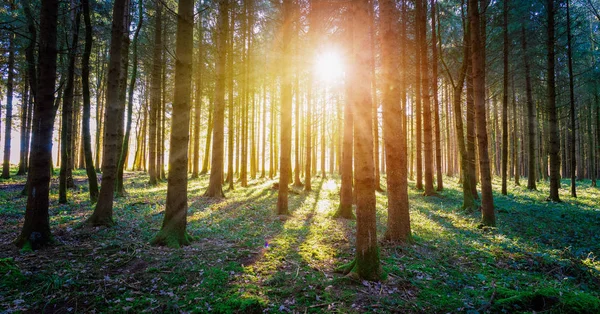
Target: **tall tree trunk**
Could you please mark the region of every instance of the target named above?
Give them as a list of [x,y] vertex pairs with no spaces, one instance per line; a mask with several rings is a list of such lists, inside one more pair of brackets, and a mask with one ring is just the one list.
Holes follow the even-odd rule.
[[[353,97],[353,86],[347,82],[345,89],[345,99],[343,123],[343,134],[341,171],[340,204],[334,216],[348,219],[355,219],[356,217],[353,212],[353,128],[353,115],[351,103]],[[348,64],[353,64],[352,55],[353,57],[352,45],[353,35],[352,31],[353,27],[352,25],[353,21],[351,16],[346,16],[345,25],[347,36],[347,41],[349,45],[347,52],[347,60]]]
[[[9,48],[8,63],[7,86],[7,101],[6,105],[4,150],[2,173],[1,178],[6,179],[10,178],[10,157],[11,147],[12,115],[13,90],[14,82],[15,51],[14,43],[15,33],[11,31],[9,34]],[[13,1],[10,2],[11,11],[15,10]]]
[[467,142],[466,144],[468,161],[467,166],[470,173],[469,177],[471,180],[470,186],[472,195],[473,195],[474,199],[480,199],[477,190],[477,177],[476,154],[476,138],[475,119],[474,96],[473,82],[472,51],[470,39],[470,27],[469,27],[467,43],[469,47],[467,56],[466,57],[468,65],[467,68],[467,75],[466,79],[467,83],[466,94],[466,130],[467,134],[466,136]]
[[293,19],[293,6],[290,1],[284,1],[283,6],[283,21],[284,19],[282,34],[283,45],[282,60],[281,106],[280,110],[281,118],[281,134],[280,141],[281,145],[280,156],[280,166],[279,187],[277,205],[277,215],[289,215],[288,204],[288,192],[291,173],[291,144],[292,110],[292,75],[290,66],[291,54],[291,42],[293,29],[291,24]]
[[502,104],[503,108],[502,115],[502,162],[501,169],[502,183],[501,192],[503,195],[507,195],[508,167],[508,145],[509,147],[508,138],[508,87],[508,64],[509,50],[508,27],[508,0],[504,0],[503,5],[503,89]]
[[209,106],[208,110],[209,114],[207,124],[208,124],[207,129],[204,152],[203,163],[202,168],[200,174],[204,174],[208,173],[209,165],[209,160],[211,144],[211,141],[213,137],[213,118],[214,104],[211,98],[209,102]]
[[[306,88],[307,106],[307,110],[305,120],[306,121],[305,128],[306,135],[305,136],[305,180],[304,191],[311,191],[312,189],[311,181],[312,171],[312,154],[313,156],[312,147],[312,100],[312,84],[311,80],[308,80]],[[309,45],[313,45],[315,40],[314,39],[318,31],[317,22],[318,24],[316,13],[317,13],[316,2],[319,0],[310,0],[310,7],[308,15],[308,19],[309,29],[308,33],[309,41]]]
[[514,175],[515,185],[520,187],[520,177],[521,173],[520,158],[520,153],[519,155],[520,147],[519,143],[520,141],[520,137],[518,137],[519,132],[518,125],[519,117],[517,114],[517,104],[516,97],[515,80],[514,75],[511,77],[512,93],[512,98],[513,120],[513,151]]
[[74,87],[75,65],[79,37],[80,19],[80,12],[77,8],[73,7],[74,12],[72,30],[72,37],[68,64],[66,85],[64,91],[62,109],[62,118],[61,147],[60,175],[59,182],[59,203],[63,204],[67,204],[67,188],[74,187],[72,173],[74,156],[73,137],[74,133],[73,122],[73,109]]
[[51,149],[52,137],[55,114],[54,99],[56,76],[57,50],[56,46],[57,38],[58,0],[42,0],[40,11],[40,29],[38,63],[39,83],[36,91],[33,122],[30,166],[27,183],[27,202],[23,226],[20,234],[14,242],[19,248],[28,247],[34,249],[50,242],[51,238],[48,209],[49,205],[49,193],[51,169]]
[[[572,144],[571,153],[571,168],[576,169],[575,147],[576,117],[574,93],[573,61],[572,60],[572,33],[571,28],[570,5],[569,6],[570,0],[566,0],[567,29],[567,45],[568,65],[569,79],[570,123],[571,132],[570,133],[570,140]],[[581,174],[574,171],[571,172],[571,197],[577,197],[576,188],[576,178],[578,174],[581,178]]]
[[382,38],[381,44],[382,74],[383,131],[386,160],[386,164],[388,168],[387,179],[388,211],[387,229],[384,238],[390,241],[397,242],[405,242],[410,241],[411,235],[406,169],[406,154],[401,145],[405,141],[403,127],[400,121],[403,113],[401,109],[402,102],[401,98],[405,93],[403,84],[399,83],[398,62],[400,57],[397,52],[399,48],[397,29],[396,25],[398,17],[395,1],[391,0],[380,0],[380,7],[381,20],[379,25]]
[[421,60],[420,64],[421,80],[421,85],[423,128],[423,151],[424,155],[425,179],[424,195],[428,196],[436,194],[433,187],[433,138],[431,122],[431,107],[430,98],[429,75],[429,63],[427,39],[427,0],[420,0],[416,2],[418,30],[420,33],[419,41]]
[[202,12],[201,14],[200,12],[198,24],[198,33],[199,40],[196,64],[195,100],[194,111],[194,120],[193,135],[194,133],[193,145],[192,178],[198,178],[199,174],[200,148],[200,131],[203,90],[203,82],[202,78],[204,66],[204,47],[203,18]]
[[227,39],[229,31],[228,13],[229,9],[229,0],[220,0],[217,21],[217,45],[216,76],[214,112],[212,153],[209,185],[204,196],[213,197],[224,197],[222,186],[223,182],[224,144],[224,123],[225,91],[227,43]]
[[[133,50],[132,71],[128,94],[127,116],[125,133],[123,140],[117,175],[117,187],[116,192],[118,196],[124,196],[125,192],[124,185],[124,179],[123,177],[127,159],[129,152],[129,145],[133,112],[133,99],[136,81],[137,81],[138,63],[138,44],[140,31],[143,24],[143,1],[138,1],[139,11],[139,19],[133,40]],[[124,35],[128,37],[128,34]]]
[[526,32],[524,23],[521,25],[522,47],[524,55],[525,70],[526,90],[527,117],[528,141],[528,181],[527,188],[530,190],[536,190],[535,160],[535,148],[536,144],[535,137],[535,107],[533,102],[529,60],[528,56]]
[[172,120],[172,127],[170,140],[168,185],[164,219],[161,230],[152,241],[153,244],[164,245],[175,247],[190,244],[191,237],[186,233],[187,215],[187,189],[188,155],[190,120],[193,47],[194,8],[194,0],[179,0],[176,41],[176,52],[175,83]]
[[159,173],[157,168],[158,160],[158,155],[157,153],[159,144],[157,140],[158,136],[157,132],[159,123],[158,118],[161,99],[161,92],[162,78],[161,74],[162,64],[163,61],[161,52],[163,43],[162,42],[162,6],[161,2],[156,2],[155,25],[153,56],[153,63],[151,77],[151,89],[149,127],[149,158],[148,163],[149,183],[155,186],[158,182]]
[[439,113],[440,111],[440,106],[438,96],[438,56],[437,45],[436,8],[437,4],[436,0],[431,0],[431,9],[432,31],[432,90],[434,109],[434,121],[435,143],[436,150],[435,151],[436,167],[437,191],[443,191],[442,161],[442,146],[441,142],[440,119]]
[[485,47],[482,42],[480,16],[477,0],[469,0],[468,12],[471,29],[471,38],[473,81],[474,102],[477,132],[477,137],[481,185],[481,201],[482,223],[487,226],[495,226],[495,220],[494,205],[492,191],[490,162],[488,152],[488,143],[486,127],[487,126],[485,104],[485,64],[484,53]]
[[371,87],[368,80],[362,79],[369,76],[370,52],[369,29],[363,25],[369,25],[369,1],[352,1],[353,27],[353,53],[355,62],[350,70],[350,82],[354,89],[351,105],[355,113],[354,128],[354,158],[356,162],[356,175],[355,179],[356,187],[357,218],[356,229],[356,259],[344,268],[344,272],[349,272],[362,279],[376,281],[381,279],[382,273],[377,242],[376,217],[376,206],[374,174],[373,144],[372,105]]
[[[548,137],[548,151],[550,158],[550,187],[549,200],[556,202],[560,202],[559,192],[560,184],[560,161],[559,152],[560,148],[558,128],[556,101],[555,70],[555,20],[554,22],[555,15],[554,0],[547,0],[546,10],[547,8],[547,19],[548,23],[547,36],[547,98],[548,103],[546,108],[548,115],[549,132]],[[570,170],[575,172],[575,169]]]
[[122,128],[122,120],[124,109],[124,104],[119,101],[120,88],[124,46],[124,34],[127,29],[128,4],[128,0],[115,0],[113,11],[113,19],[111,35],[109,68],[108,71],[108,84],[106,92],[106,107],[104,120],[106,124],[114,127],[104,127],[103,159],[102,162],[103,171],[102,182],[98,202],[91,217],[87,219],[87,223],[93,226],[97,226],[102,225],[109,226],[113,224],[113,204],[117,166],[121,143],[119,137],[119,128]]
[[235,130],[234,85],[234,44],[235,14],[235,10],[232,10],[230,21],[230,29],[232,30],[229,35],[228,46],[229,53],[227,56],[228,78],[228,135],[228,168],[226,181],[229,185],[229,190],[234,190],[234,140]]
[[29,107],[29,81],[25,74],[24,81],[24,87],[22,97],[20,113],[21,114],[20,137],[20,146],[19,165],[17,175],[22,175],[26,174],[27,170],[27,147],[29,143],[28,138],[27,130],[27,126]]
[[376,15],[374,11],[374,6],[375,4],[373,0],[369,0],[370,5],[369,8],[370,19],[369,17],[370,27],[370,48],[371,52],[370,67],[370,76],[372,89],[373,123],[373,141],[374,145],[373,149],[374,155],[375,179],[375,187],[376,191],[383,191],[380,185],[380,171],[379,162],[380,156],[379,133],[378,104],[377,90],[378,84],[376,73],[376,64],[375,60],[376,48],[375,44],[377,35],[375,27],[375,21]]
[[85,160],[86,172],[88,179],[90,198],[91,203],[96,203],[98,199],[98,183],[92,155],[91,145],[90,122],[90,116],[91,106],[90,101],[89,70],[89,63],[93,40],[92,31],[93,33],[90,16],[89,0],[81,0],[83,10],[85,27],[85,43],[84,52],[82,58],[82,75],[83,105],[82,131]]

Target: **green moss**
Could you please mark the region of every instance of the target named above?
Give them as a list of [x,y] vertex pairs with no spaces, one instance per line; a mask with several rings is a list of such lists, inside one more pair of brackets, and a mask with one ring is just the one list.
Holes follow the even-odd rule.
[[542,289],[518,291],[498,287],[497,298],[492,308],[497,311],[548,311],[559,312],[582,313],[598,313],[600,310],[600,300],[599,298],[584,292],[576,292],[564,291],[554,288],[547,287]]
[[185,231],[176,230],[168,228],[163,228],[151,241],[152,245],[162,246],[166,246],[172,248],[180,248],[181,246],[185,246],[190,245],[194,238]]

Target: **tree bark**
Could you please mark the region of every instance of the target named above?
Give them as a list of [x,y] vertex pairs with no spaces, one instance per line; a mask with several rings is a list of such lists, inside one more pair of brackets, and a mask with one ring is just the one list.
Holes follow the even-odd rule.
[[[129,145],[133,113],[133,99],[135,87],[137,79],[138,65],[138,44],[140,31],[143,24],[143,1],[138,1],[139,11],[139,19],[133,40],[133,50],[132,71],[128,94],[127,116],[126,125],[119,162],[117,176],[117,188],[116,190],[117,196],[124,196],[125,192],[124,185],[124,179],[123,177],[129,151]],[[128,37],[128,34],[124,35]]]
[[179,247],[190,243],[191,237],[186,233],[187,215],[187,184],[188,162],[189,129],[190,121],[193,46],[194,10],[194,0],[179,0],[176,39],[176,52],[175,83],[169,157],[169,171],[165,215],[161,230],[152,241],[153,244],[164,245],[171,247]]
[[124,34],[128,27],[126,22],[128,14],[128,0],[115,0],[113,11],[113,19],[111,35],[110,56],[108,74],[108,84],[106,92],[106,107],[104,119],[106,125],[114,126],[116,127],[104,127],[103,156],[102,161],[103,173],[102,182],[98,202],[91,217],[87,219],[87,224],[94,226],[110,226],[114,224],[112,216],[116,174],[120,148],[119,128],[122,128],[122,120],[124,109],[124,104],[119,101],[120,88],[123,57],[122,54],[125,49],[123,38]]
[[401,93],[405,95],[404,86],[399,81],[399,74],[397,70],[399,65],[398,42],[398,37],[396,24],[398,19],[398,14],[395,1],[391,0],[380,0],[380,12],[381,20],[379,25],[382,38],[381,45],[382,71],[382,81],[381,79],[383,114],[383,129],[386,163],[388,169],[387,178],[388,213],[387,228],[384,239],[394,242],[407,242],[411,240],[411,234],[406,169],[406,154],[402,147],[405,135],[400,121],[403,113],[401,109]]
[[282,72],[281,95],[281,104],[280,113],[281,117],[280,158],[280,166],[279,187],[277,205],[277,215],[289,215],[288,204],[288,196],[289,184],[291,173],[291,144],[292,110],[292,72],[289,65],[291,58],[291,48],[293,12],[291,1],[284,1],[283,6],[283,18],[284,22],[282,32],[283,47],[282,56]]
[[528,135],[528,181],[527,188],[530,190],[536,190],[535,159],[535,148],[536,144],[535,137],[535,107],[533,102],[530,69],[527,46],[527,38],[524,24],[521,25],[522,41],[522,47],[524,55],[525,70],[526,90],[527,117]]
[[[7,86],[7,96],[5,120],[5,134],[3,163],[1,179],[10,179],[10,157],[11,147],[12,115],[13,92],[14,84],[15,51],[14,43],[15,39],[15,34],[11,31],[9,34],[9,46],[8,63]],[[14,4],[11,0],[11,11],[14,11]]]
[[203,82],[202,78],[204,66],[204,47],[203,18],[203,14],[200,12],[199,17],[198,26],[199,40],[196,64],[196,82],[194,114],[194,120],[193,135],[194,133],[193,145],[192,178],[198,178],[199,174],[200,150],[200,131],[203,90]]
[[471,29],[471,37],[473,80],[473,86],[474,102],[477,132],[477,137],[479,161],[481,185],[481,201],[482,223],[487,226],[495,226],[495,218],[491,179],[491,172],[488,151],[488,143],[486,127],[485,92],[485,66],[484,53],[485,48],[482,42],[480,16],[477,0],[469,0],[468,12]]
[[369,76],[370,50],[369,29],[364,25],[369,25],[369,3],[365,1],[352,1],[353,27],[353,52],[355,61],[350,71],[350,82],[354,89],[351,105],[355,112],[354,129],[354,158],[356,162],[356,201],[357,205],[356,256],[355,260],[343,270],[362,279],[377,281],[381,279],[382,273],[377,242],[375,185],[374,178],[372,107],[371,87],[368,80],[362,79]]
[[[548,151],[550,158],[550,187],[549,200],[556,202],[560,202],[559,192],[560,184],[560,159],[559,152],[560,148],[558,128],[556,101],[555,70],[555,17],[554,0],[547,0],[546,8],[547,10],[547,19],[548,23],[547,36],[547,98],[548,103],[547,106],[549,134],[548,135]],[[570,170],[575,172],[575,169]]]
[[92,33],[93,31],[91,23],[90,15],[89,0],[81,0],[83,10],[85,27],[85,42],[84,53],[82,59],[82,78],[83,100],[83,106],[82,129],[83,141],[85,160],[86,172],[88,180],[90,199],[92,204],[97,202],[98,198],[98,183],[92,155],[91,145],[90,122],[90,113],[91,109],[90,98],[89,73],[89,63],[93,40]]
[[502,183],[501,192],[503,195],[507,195],[508,167],[508,114],[508,64],[509,50],[508,27],[508,0],[504,0],[503,3],[503,87],[502,104],[503,108],[502,115],[502,162],[501,169]]
[[68,65],[66,83],[63,96],[62,113],[62,117],[61,148],[60,174],[59,181],[59,203],[63,204],[67,204],[67,188],[72,188],[74,185],[72,174],[74,155],[75,150],[72,144],[74,139],[73,106],[74,90],[75,60],[76,60],[80,23],[80,11],[75,8],[70,8],[74,11],[72,30],[72,37]]
[[149,153],[148,166],[149,182],[152,186],[158,184],[158,178],[160,174],[157,169],[158,159],[158,146],[159,144],[157,140],[158,122],[159,110],[161,99],[161,94],[162,76],[161,72],[163,62],[161,53],[162,49],[162,6],[161,2],[156,2],[155,25],[153,56],[153,63],[151,76],[151,89],[149,127]]
[[574,92],[573,62],[572,59],[572,33],[571,29],[570,0],[566,0],[567,30],[567,50],[568,62],[569,84],[570,119],[570,140],[572,145],[571,152],[571,169],[574,169],[571,173],[571,197],[577,197],[576,188],[576,179],[578,174],[581,178],[581,174],[574,171],[576,168],[575,147],[576,117],[576,108]]
[[226,62],[227,48],[226,44],[229,31],[228,13],[229,9],[229,0],[220,0],[218,6],[219,6],[217,22],[217,51],[216,70],[215,99],[213,111],[213,139],[212,146],[211,167],[209,185],[204,195],[210,197],[220,198],[225,196],[222,189],[223,179],[224,147],[224,119],[225,97]]
[[32,135],[30,166],[27,183],[27,202],[23,226],[20,234],[14,242],[19,248],[29,248],[34,249],[47,244],[52,241],[49,220],[49,190],[51,170],[51,148],[53,128],[55,115],[54,100],[56,77],[57,50],[56,46],[57,38],[58,0],[42,0],[40,11],[40,31],[38,60],[39,78],[35,100]]

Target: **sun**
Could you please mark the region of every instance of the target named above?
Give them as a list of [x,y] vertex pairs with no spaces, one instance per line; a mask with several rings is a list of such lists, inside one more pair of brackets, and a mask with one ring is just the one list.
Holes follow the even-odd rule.
[[317,80],[323,81],[327,83],[336,83],[341,81],[344,75],[344,62],[343,58],[341,54],[335,50],[327,50],[317,54],[315,62],[315,69],[314,69]]

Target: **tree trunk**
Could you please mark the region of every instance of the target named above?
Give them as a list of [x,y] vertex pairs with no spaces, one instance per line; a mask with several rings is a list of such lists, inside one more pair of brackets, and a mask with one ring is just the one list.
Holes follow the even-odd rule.
[[485,104],[485,64],[484,53],[485,47],[482,42],[480,16],[477,0],[469,0],[468,12],[471,29],[471,37],[473,80],[473,87],[475,114],[477,131],[477,139],[480,171],[481,189],[481,201],[482,223],[487,226],[495,226],[495,220],[494,205],[492,191],[490,162],[488,152],[487,126]]
[[228,100],[228,168],[226,181],[229,185],[229,190],[234,190],[234,138],[235,133],[234,98],[234,50],[234,44],[235,14],[235,10],[232,10],[232,15],[230,21],[230,29],[232,30],[229,35],[228,44],[229,53],[227,56],[228,78],[228,92],[229,90]]
[[106,125],[114,126],[116,127],[104,127],[104,134],[103,148],[104,154],[102,159],[103,174],[101,187],[98,202],[92,215],[86,222],[93,226],[103,225],[108,226],[114,224],[112,216],[116,174],[121,143],[119,137],[119,128],[122,128],[122,120],[124,109],[124,104],[119,101],[120,88],[124,46],[123,36],[128,27],[126,22],[128,14],[128,0],[115,0],[113,11],[113,19],[111,35],[110,56],[108,74],[108,84],[106,92],[106,107],[104,119]]
[[151,89],[149,127],[149,153],[148,166],[149,182],[152,186],[157,184],[159,175],[157,167],[157,153],[159,144],[157,140],[158,136],[157,132],[159,123],[158,118],[161,99],[161,92],[162,78],[161,74],[162,64],[163,61],[161,52],[163,43],[162,42],[162,6],[161,2],[156,2],[155,25],[153,56],[153,63],[151,77]]
[[374,178],[372,107],[371,87],[368,80],[361,79],[369,76],[370,52],[369,29],[363,25],[369,25],[369,3],[365,1],[352,2],[353,28],[353,48],[354,60],[353,67],[349,69],[351,85],[354,89],[351,105],[355,112],[354,129],[354,156],[356,163],[356,200],[357,204],[356,259],[343,270],[363,279],[377,281],[381,279],[382,273],[377,242],[375,185]]
[[69,56],[69,62],[67,72],[67,78],[63,96],[62,113],[62,117],[61,148],[60,174],[59,183],[59,203],[63,204],[67,204],[67,188],[72,188],[74,185],[72,174],[74,156],[73,137],[74,133],[73,122],[73,109],[74,87],[75,65],[80,24],[80,11],[72,7],[74,11],[73,21],[72,38]]
[[[567,29],[567,43],[568,67],[569,79],[570,123],[571,132],[570,135],[570,140],[572,144],[571,155],[572,156],[571,163],[571,168],[576,169],[575,147],[576,117],[574,93],[573,61],[572,60],[572,35],[571,28],[570,5],[569,6],[570,0],[566,0]],[[581,178],[581,174],[574,171],[571,172],[571,197],[577,197],[576,188],[576,179],[578,174]]]
[[385,146],[386,164],[388,168],[387,179],[388,213],[387,228],[384,239],[394,242],[410,242],[411,234],[406,169],[406,154],[402,146],[405,135],[400,121],[403,113],[401,109],[402,102],[401,97],[405,95],[404,85],[399,83],[399,74],[397,70],[399,63],[399,56],[397,52],[399,48],[396,23],[398,16],[395,1],[391,0],[380,0],[380,7],[381,20],[379,25],[382,38],[381,45],[382,75],[383,133]]
[[420,0],[416,3],[418,30],[420,33],[419,41],[420,49],[420,63],[421,87],[423,127],[423,146],[425,174],[425,180],[424,195],[428,196],[436,194],[433,187],[433,138],[431,122],[431,109],[429,83],[429,63],[427,39],[427,0]]
[[522,46],[524,57],[525,69],[526,91],[527,116],[528,136],[528,181],[527,188],[530,190],[536,190],[535,160],[535,148],[536,144],[535,137],[535,107],[533,102],[530,69],[527,46],[527,38],[524,24],[521,25],[522,41]]
[[203,15],[200,13],[198,22],[199,44],[196,63],[196,82],[194,114],[194,120],[193,135],[194,133],[193,145],[192,178],[198,178],[199,174],[200,148],[200,130],[201,118],[203,83],[202,77],[204,66],[204,50]]
[[[548,150],[550,158],[550,187],[549,200],[556,202],[560,202],[559,192],[560,184],[560,174],[559,139],[556,100],[555,73],[555,23],[554,19],[555,17],[554,0],[547,0],[547,6],[546,4],[548,25],[547,36],[547,95],[548,103],[547,108],[549,128],[548,141],[549,146]],[[570,170],[575,172],[575,169]]]
[[292,110],[292,76],[291,69],[289,65],[291,58],[291,42],[293,29],[291,23],[293,19],[293,9],[291,1],[284,1],[283,6],[283,19],[284,21],[282,33],[283,46],[282,57],[282,72],[281,95],[281,105],[280,112],[281,116],[280,159],[280,166],[279,187],[277,205],[277,215],[289,215],[288,204],[288,192],[291,173],[291,144]]
[[501,192],[503,195],[507,195],[508,167],[508,114],[508,64],[509,50],[508,27],[508,0],[504,0],[503,5],[503,89],[502,104],[503,108],[502,115],[502,162],[501,169],[502,183]]
[[27,126],[29,107],[29,82],[25,74],[24,81],[24,88],[23,90],[20,114],[21,114],[20,137],[20,146],[19,165],[17,175],[22,175],[26,174],[27,170],[27,147],[29,143],[28,139]]
[[179,0],[176,39],[176,53],[177,57],[175,71],[175,82],[169,157],[169,171],[165,215],[161,230],[152,241],[153,244],[164,245],[171,247],[179,247],[190,243],[191,237],[186,233],[187,215],[187,189],[188,155],[190,120],[193,47],[194,7],[194,0]]
[[117,196],[124,196],[125,192],[124,185],[124,179],[123,177],[129,151],[129,143],[131,130],[133,111],[133,99],[135,86],[137,78],[138,66],[138,44],[140,31],[143,24],[143,5],[142,1],[139,1],[139,19],[133,40],[133,50],[132,71],[128,94],[127,116],[125,133],[123,140],[117,175],[117,188],[116,190]]
[[51,157],[52,137],[55,114],[54,99],[56,76],[57,50],[56,46],[57,38],[57,24],[59,4],[57,0],[42,0],[40,11],[40,35],[38,60],[39,80],[37,87],[34,110],[30,166],[27,183],[27,202],[23,226],[20,234],[14,242],[18,247],[35,249],[48,243],[52,240],[49,222],[49,190],[51,170]]
[[[15,39],[14,32],[9,32],[9,48],[8,63],[7,86],[7,101],[6,105],[5,128],[4,154],[2,172],[1,178],[6,179],[10,179],[10,159],[11,145],[12,117],[13,88],[14,82],[15,53],[14,43]],[[11,11],[14,11],[14,4],[11,0]]]
[[[347,219],[355,219],[356,217],[353,212],[353,125],[353,116],[351,102],[353,98],[353,86],[347,83],[345,87],[346,97],[346,101],[344,106],[343,129],[343,141],[341,170],[340,204],[334,216]],[[346,25],[347,41],[350,46],[347,52],[348,64],[353,64],[351,45],[353,39],[352,28],[352,17],[346,16]]]
[[216,70],[215,101],[213,111],[213,136],[211,166],[209,185],[204,195],[210,197],[224,197],[222,186],[223,182],[224,144],[224,123],[225,91],[227,43],[227,39],[229,31],[228,13],[229,9],[229,0],[219,0],[219,6],[217,24],[217,51]]
[[88,179],[90,198],[92,204],[97,202],[98,198],[98,183],[92,155],[91,145],[90,122],[90,113],[91,109],[90,98],[89,73],[89,62],[93,40],[92,31],[93,33],[90,16],[89,0],[82,0],[85,28],[85,44],[84,53],[82,57],[82,78],[83,102],[82,131],[86,171]]

